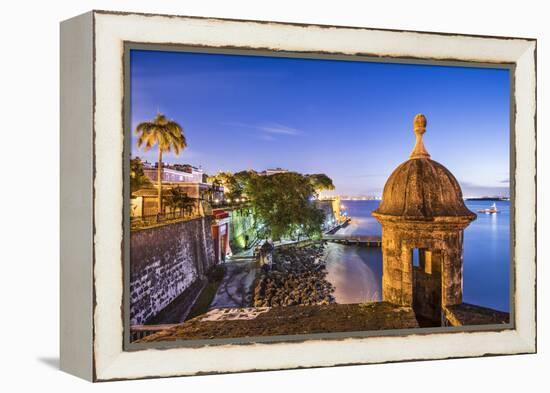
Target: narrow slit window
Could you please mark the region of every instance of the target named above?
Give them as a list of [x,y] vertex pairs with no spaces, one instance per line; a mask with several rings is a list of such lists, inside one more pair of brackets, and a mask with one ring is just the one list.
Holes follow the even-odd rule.
[[420,250],[416,248],[412,250],[412,257],[413,267],[419,267],[420,265]]

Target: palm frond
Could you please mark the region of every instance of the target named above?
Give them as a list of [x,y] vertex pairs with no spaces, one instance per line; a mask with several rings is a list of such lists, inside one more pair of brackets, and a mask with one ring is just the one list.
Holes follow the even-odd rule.
[[178,156],[187,146],[187,142],[182,127],[175,121],[167,119],[165,115],[158,113],[153,121],[139,123],[135,130],[136,135],[140,135],[137,142],[138,147],[143,147],[143,151],[147,151],[157,144],[162,152],[173,152]]

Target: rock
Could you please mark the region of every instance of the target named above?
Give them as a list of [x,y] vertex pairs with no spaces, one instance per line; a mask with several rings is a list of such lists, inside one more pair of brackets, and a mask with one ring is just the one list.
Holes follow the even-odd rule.
[[322,260],[324,243],[315,243],[307,246],[277,249],[274,254],[272,270],[262,270],[260,278],[254,292],[254,305],[275,306],[304,305],[310,305],[335,301],[331,294],[334,289],[326,279],[327,272],[326,267]]

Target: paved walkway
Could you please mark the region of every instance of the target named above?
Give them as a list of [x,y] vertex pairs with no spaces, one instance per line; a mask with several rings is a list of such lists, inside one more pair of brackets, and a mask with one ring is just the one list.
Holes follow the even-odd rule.
[[253,283],[256,277],[257,269],[254,259],[250,257],[242,256],[238,258],[232,258],[231,261],[226,263],[226,273],[210,306],[209,309],[222,308],[233,308],[248,307],[252,305]]
[[[226,260],[226,272],[221,284],[209,308],[211,310],[218,308],[239,308],[252,306],[253,285],[258,269],[255,261],[254,252],[255,246],[234,255]],[[299,243],[299,241],[279,241],[274,243],[275,247],[290,244]],[[263,244],[260,240],[256,246]]]
[[201,316],[201,322],[208,321],[218,321],[241,320],[251,320],[257,318],[261,314],[269,311],[270,307],[259,307],[255,308],[247,308],[225,309],[214,309]]

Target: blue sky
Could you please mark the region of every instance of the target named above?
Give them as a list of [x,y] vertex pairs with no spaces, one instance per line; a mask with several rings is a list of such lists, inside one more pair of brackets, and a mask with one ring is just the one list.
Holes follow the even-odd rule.
[[[325,173],[333,179],[339,195],[379,195],[387,178],[396,166],[407,159],[414,144],[412,120],[416,113],[425,113],[429,122],[424,142],[433,159],[445,165],[458,179],[466,196],[508,195],[509,163],[509,70],[501,69],[298,59],[268,57],[131,50],[131,114],[132,130],[139,122],[153,119],[158,110],[182,125],[189,145],[179,157],[169,154],[164,155],[164,161],[186,163],[202,167],[208,173],[280,167],[303,173]],[[156,151],[145,153],[136,147],[136,138],[132,135],[132,155],[155,162]]]

